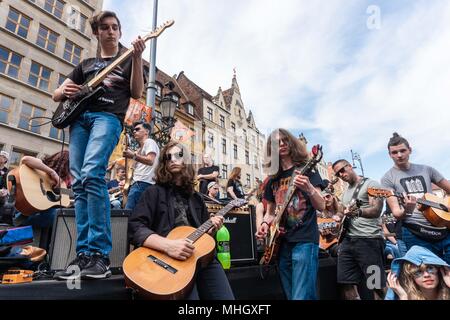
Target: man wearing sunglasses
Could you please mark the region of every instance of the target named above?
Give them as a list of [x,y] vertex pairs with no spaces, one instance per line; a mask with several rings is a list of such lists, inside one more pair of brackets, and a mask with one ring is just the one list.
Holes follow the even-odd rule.
[[[381,287],[376,290],[379,299],[382,294],[379,290],[385,287],[386,277],[384,271],[384,242],[382,233],[380,216],[383,206],[383,200],[369,197],[367,190],[370,187],[377,188],[380,184],[373,180],[359,176],[347,160],[341,159],[333,163],[332,167],[336,176],[349,184],[348,188],[344,193],[342,199],[342,204],[346,207],[343,212],[338,213],[341,219],[345,216],[346,231],[339,248],[337,268],[337,282],[342,284],[344,298],[347,300],[354,300],[361,299],[357,289],[358,285],[368,286],[367,279],[372,275],[373,271],[372,267],[377,266],[381,277],[380,281]],[[359,201],[362,203],[360,207],[353,210],[349,208],[352,202]]]
[[133,160],[134,164],[132,184],[128,193],[128,198],[125,209],[133,210],[137,203],[142,193],[151,185],[155,183],[155,175],[159,154],[159,148],[157,144],[153,139],[149,138],[151,128],[149,124],[142,121],[133,123],[133,135],[139,144],[140,148],[136,152],[128,149],[123,152],[123,156]]
[[[190,226],[197,228],[210,218],[214,227],[207,231],[211,235],[221,228],[223,224],[223,216],[216,216],[210,217],[203,200],[203,196],[194,190],[194,183],[195,173],[190,160],[190,153],[180,144],[175,141],[171,141],[162,149],[156,173],[156,184],[149,187],[142,195],[129,220],[129,233],[131,241],[135,246],[143,246],[163,252],[175,259],[185,261],[194,254],[195,246],[189,239],[168,239],[167,236],[172,229],[181,226]],[[210,263],[197,269],[193,289],[185,295],[187,300],[207,299],[212,300],[229,300],[234,298],[230,285],[221,265],[215,257]]]
[[422,198],[424,194],[432,192],[432,183],[443,189],[446,194],[450,195],[450,182],[440,173],[435,169],[429,166],[411,163],[409,159],[412,150],[408,141],[397,133],[394,133],[388,144],[388,152],[395,165],[383,176],[381,182],[384,187],[398,193],[404,193],[404,200],[401,205],[396,197],[388,197],[387,202],[394,216],[402,222],[402,234],[400,235],[405,243],[408,250],[415,245],[425,247],[450,264],[450,233],[446,227],[436,227],[430,223],[416,206],[416,202],[418,198]]

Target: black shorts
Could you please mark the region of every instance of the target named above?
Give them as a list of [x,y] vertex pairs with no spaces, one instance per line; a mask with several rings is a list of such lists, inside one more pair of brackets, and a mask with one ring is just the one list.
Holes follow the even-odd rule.
[[[339,247],[337,270],[337,282],[341,284],[350,284],[357,285],[366,280],[368,285],[371,283],[377,289],[384,288],[386,284],[386,276],[384,266],[384,240],[380,238],[355,238],[345,237]],[[369,285],[369,289],[373,289]]]

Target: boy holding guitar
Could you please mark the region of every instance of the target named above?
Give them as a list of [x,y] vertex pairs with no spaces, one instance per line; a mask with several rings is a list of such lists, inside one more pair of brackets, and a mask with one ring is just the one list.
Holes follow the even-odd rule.
[[[319,243],[319,235],[316,216],[316,210],[322,211],[325,206],[324,200],[320,193],[319,186],[323,183],[318,171],[311,171],[302,175],[300,171],[307,164],[309,157],[305,144],[295,137],[288,131],[284,129],[276,129],[269,137],[267,144],[267,155],[270,159],[270,166],[274,168],[276,172],[271,172],[270,178],[265,189],[264,197],[267,201],[267,208],[266,213],[256,235],[260,239],[264,239],[268,234],[270,225],[274,223],[277,215],[286,231],[281,240],[279,251],[279,271],[284,292],[288,300],[317,300],[316,288],[317,282]],[[283,213],[275,207],[282,207],[292,188],[295,188],[292,198]],[[279,166],[274,165],[279,162]]]
[[[112,247],[109,198],[105,178],[108,161],[118,141],[123,127],[122,125],[129,103],[130,96],[136,99],[141,97],[144,86],[143,64],[141,56],[145,48],[145,42],[139,37],[132,43],[134,49],[132,56],[112,70],[103,81],[105,91],[103,95],[91,99],[85,111],[70,124],[70,170],[74,179],[73,188],[75,195],[75,207],[77,227],[77,236],[76,259],[70,263],[67,270],[55,274],[56,279],[67,279],[74,275],[68,270],[74,270],[74,266],[78,267],[81,272],[81,277],[85,279],[99,279],[108,277],[112,274],[109,269],[110,264],[109,257]],[[83,60],[53,94],[53,100],[59,102],[67,99],[72,100],[76,98],[82,87],[83,83],[92,78],[119,57],[121,50],[119,40],[122,34],[120,21],[114,12],[103,11],[90,19],[93,34],[97,37],[100,47],[99,56]]]
[[450,182],[446,179],[436,170],[429,166],[410,163],[409,158],[412,150],[407,140],[396,133],[394,133],[388,144],[388,148],[389,154],[395,165],[383,176],[381,182],[384,187],[392,191],[403,194],[403,200],[401,205],[396,197],[388,197],[387,202],[394,216],[403,221],[402,237],[408,249],[415,245],[419,245],[428,249],[443,259],[450,264],[450,234],[447,227],[438,227],[431,224],[417,208],[417,199],[432,191],[432,183],[443,189],[447,195],[450,194]]
[[[357,175],[350,164],[347,160],[341,159],[333,163],[332,167],[336,176],[349,184],[348,188],[343,195],[342,200],[342,204],[346,207],[343,213],[337,213],[342,218],[346,217],[342,222],[344,230],[340,236],[341,243],[339,248],[337,268],[337,282],[343,285],[343,292],[345,300],[354,300],[361,299],[357,290],[357,285],[364,283],[371,274],[371,266],[377,266],[381,276],[380,283],[381,287],[376,289],[384,288],[386,280],[384,270],[384,242],[382,234],[380,216],[383,205],[383,200],[370,197],[367,192],[368,188],[379,185],[376,181]],[[352,204],[360,202],[359,207]]]
[[[234,298],[230,285],[222,267],[215,257],[210,261],[204,261],[201,268],[196,272],[191,283],[189,273],[182,279],[177,278],[187,270],[195,267],[197,256],[202,248],[201,242],[195,242],[189,237],[171,238],[169,232],[186,226],[199,227],[209,220],[210,224],[206,231],[211,235],[221,228],[223,221],[223,216],[218,215],[210,217],[201,194],[194,191],[194,184],[195,172],[189,159],[190,154],[184,146],[172,140],[161,151],[156,172],[156,184],[149,186],[143,193],[129,220],[129,233],[131,241],[137,247],[149,248],[163,254],[153,254],[152,256],[162,255],[160,259],[154,259],[161,265],[167,262],[167,268],[161,267],[148,260],[146,253],[143,266],[138,268],[139,272],[134,274],[132,265],[139,261],[127,258],[124,264],[124,271],[127,279],[148,292],[143,294],[155,296],[156,292],[166,292],[186,279],[186,288],[162,295],[158,298],[184,298],[188,300],[208,299],[217,300],[229,300]],[[144,266],[150,271],[154,271],[153,276],[146,277],[138,282],[139,273],[143,274]],[[160,277],[167,280],[160,283],[149,283],[154,279]],[[178,272],[170,273],[171,268],[176,268]],[[130,257],[134,256],[134,252],[143,249],[139,248],[131,253]],[[171,284],[172,280],[179,283]],[[146,289],[146,283],[150,284]]]

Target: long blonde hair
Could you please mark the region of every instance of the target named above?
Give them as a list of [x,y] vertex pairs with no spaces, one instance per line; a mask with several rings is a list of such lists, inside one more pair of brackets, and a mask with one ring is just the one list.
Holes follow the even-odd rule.
[[[400,284],[404,289],[408,295],[408,300],[426,300],[419,286],[415,283],[414,278],[414,273],[420,270],[424,271],[423,270],[428,266],[424,264],[417,266],[409,262],[405,261],[402,268],[399,279]],[[444,281],[440,272],[440,267],[436,265],[437,269],[438,285],[436,289],[438,292],[438,300],[450,300],[450,289],[446,285]]]

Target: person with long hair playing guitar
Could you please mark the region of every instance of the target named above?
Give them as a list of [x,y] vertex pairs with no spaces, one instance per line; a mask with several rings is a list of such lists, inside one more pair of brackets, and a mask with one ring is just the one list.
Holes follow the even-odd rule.
[[[185,261],[194,255],[195,245],[188,238],[176,239],[170,239],[166,237],[175,227],[185,226],[198,227],[210,219],[213,227],[207,231],[210,235],[220,229],[223,223],[223,216],[210,217],[201,194],[194,191],[194,183],[195,173],[191,163],[190,154],[184,146],[172,140],[161,151],[156,172],[156,184],[149,186],[143,193],[129,220],[129,233],[132,244],[138,247],[147,247],[163,253],[177,260]],[[183,297],[188,300],[208,299],[217,300],[227,300],[235,299],[223,268],[215,257],[206,266],[202,266],[196,273],[192,290]]]
[[[321,178],[317,170],[304,175],[299,174],[302,167],[307,163],[309,156],[305,144],[284,129],[277,129],[271,133],[267,142],[267,155],[270,160],[270,178],[265,189],[264,196],[267,201],[267,209],[257,233],[257,238],[264,239],[268,233],[270,225],[275,221],[275,214],[282,215],[281,220],[285,230],[285,234],[282,238],[278,252],[278,259],[281,281],[287,300],[313,300],[317,299],[316,285],[318,268],[319,236],[316,215],[316,210],[322,211],[325,206],[324,200],[320,193]],[[277,212],[276,207],[282,205],[290,187],[295,187],[296,189],[291,201],[284,212]]]
[[[109,256],[112,249],[112,243],[110,213],[110,204],[105,178],[108,160],[119,140],[122,129],[122,125],[129,103],[130,97],[137,99],[141,97],[144,87],[144,80],[142,54],[145,48],[145,42],[139,36],[133,43],[133,52],[131,56],[111,71],[103,81],[105,92],[100,96],[92,99],[84,112],[70,124],[70,170],[74,179],[73,188],[75,195],[75,208],[77,228],[77,234],[76,259],[69,264],[67,269],[54,275],[58,279],[67,279],[75,276],[71,270],[78,268],[83,279],[99,279],[111,276]],[[99,56],[83,60],[53,94],[53,100],[59,102],[67,99],[71,100],[76,99],[84,83],[116,60],[124,49],[118,42],[122,34],[120,21],[114,12],[102,11],[91,18],[90,23],[94,35],[98,40],[100,48]]]

